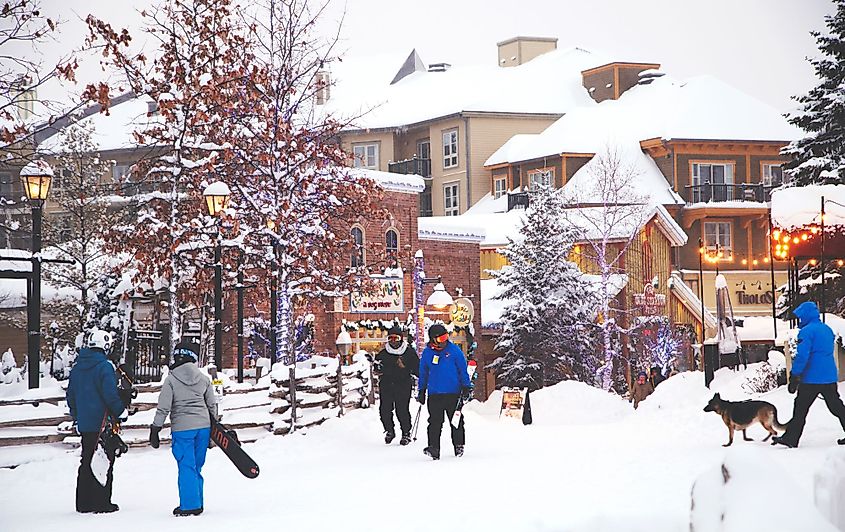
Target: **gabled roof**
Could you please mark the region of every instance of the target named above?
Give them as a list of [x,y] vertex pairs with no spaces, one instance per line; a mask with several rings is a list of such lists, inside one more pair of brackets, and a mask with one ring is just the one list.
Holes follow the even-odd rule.
[[[575,107],[596,105],[581,84],[581,71],[607,59],[582,49],[574,47],[543,54],[520,66],[503,68],[492,63],[486,66],[455,65],[444,72],[415,71],[393,84],[373,76],[370,62],[365,66],[353,61],[333,65],[332,78],[335,84],[331,98],[323,107],[325,112],[346,117],[361,116],[351,124],[350,129],[371,129],[397,127],[418,123],[463,112],[485,112],[560,115]],[[397,72],[395,64],[389,76]]]

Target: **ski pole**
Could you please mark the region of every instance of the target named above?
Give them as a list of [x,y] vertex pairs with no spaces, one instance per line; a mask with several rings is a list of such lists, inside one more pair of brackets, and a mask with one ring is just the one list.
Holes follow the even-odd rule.
[[420,404],[418,410],[417,415],[416,413],[413,429],[413,441],[416,441],[417,437],[417,433],[418,429],[420,416],[423,404]]

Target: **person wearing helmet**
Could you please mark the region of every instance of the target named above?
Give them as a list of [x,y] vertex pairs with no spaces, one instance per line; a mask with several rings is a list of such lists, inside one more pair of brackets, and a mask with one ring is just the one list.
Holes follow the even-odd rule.
[[394,408],[399,422],[402,433],[400,445],[404,446],[409,444],[411,440],[411,420],[409,405],[413,383],[413,375],[418,375],[419,359],[414,349],[407,341],[407,336],[397,324],[388,331],[387,344],[376,356],[374,365],[379,376],[380,416],[384,430],[386,444],[390,444],[395,437],[393,414]]
[[217,416],[216,399],[211,381],[197,366],[199,347],[195,344],[183,341],[176,345],[169,373],[162,386],[155,416],[150,429],[150,446],[158,449],[160,442],[159,434],[169,414],[171,423],[171,449],[178,466],[179,505],[173,509],[173,516],[194,516],[203,513],[203,478],[201,473],[210,439],[210,416]]
[[[444,419],[451,419],[457,407],[460,396],[469,392],[471,385],[467,369],[467,361],[461,349],[449,340],[449,333],[442,324],[433,324],[428,331],[429,342],[420,359],[419,378],[419,394],[417,399],[420,404],[428,404],[429,419],[428,424],[428,445],[423,452],[435,460],[440,459],[440,438]],[[451,426],[451,438],[456,456],[463,456],[465,441],[464,421],[462,416],[457,428]]]
[[109,513],[119,510],[118,505],[111,502],[113,476],[114,454],[107,452],[109,464],[104,486],[98,481],[92,469],[92,461],[98,445],[99,437],[109,415],[121,421],[128,419],[128,413],[124,403],[119,396],[115,368],[107,357],[112,345],[111,333],[97,329],[89,332],[71,371],[66,396],[66,400],[72,417],[82,438],[81,462],[78,471],[76,493],[76,511],[82,513]]

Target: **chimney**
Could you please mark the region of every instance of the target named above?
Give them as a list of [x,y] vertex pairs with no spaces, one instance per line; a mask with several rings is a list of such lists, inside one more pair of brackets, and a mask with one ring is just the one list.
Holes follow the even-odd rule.
[[[647,63],[614,62],[582,71],[582,84],[589,94],[597,103],[610,99],[617,99],[627,90],[637,85],[650,83],[656,77],[663,75],[656,71],[661,66],[659,64]],[[647,79],[650,75],[650,80],[642,84],[641,73],[645,73]],[[655,77],[655,71],[660,75]]]
[[329,100],[330,96],[331,81],[329,71],[322,70],[317,72],[316,76],[315,105],[324,105]]
[[518,66],[526,63],[536,57],[556,49],[558,38],[534,37],[518,36],[513,38],[497,43],[498,51],[498,65],[501,67],[509,67]]

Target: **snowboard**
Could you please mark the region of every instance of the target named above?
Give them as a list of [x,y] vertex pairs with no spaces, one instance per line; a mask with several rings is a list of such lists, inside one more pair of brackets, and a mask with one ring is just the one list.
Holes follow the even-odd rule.
[[259,467],[256,463],[242,448],[235,432],[229,429],[218,421],[211,418],[211,439],[224,453],[242,474],[248,478],[256,478],[259,473]]
[[[462,409],[465,403],[472,399],[470,397],[466,397],[462,394],[459,398],[456,409],[450,420],[451,425],[456,428],[458,427],[462,417]],[[472,384],[476,376],[477,364],[476,360],[468,360],[467,370],[470,383]]]

